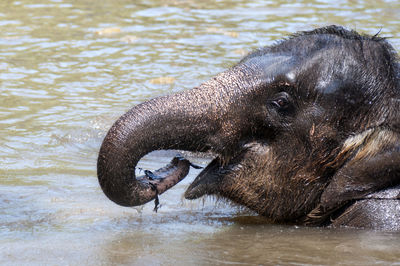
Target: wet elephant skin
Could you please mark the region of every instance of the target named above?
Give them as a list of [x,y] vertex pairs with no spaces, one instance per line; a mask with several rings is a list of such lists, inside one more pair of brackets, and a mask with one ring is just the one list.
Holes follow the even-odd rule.
[[184,178],[192,164],[184,158],[174,158],[170,165],[153,173],[147,171],[143,177],[135,177],[135,167],[140,158],[153,150],[174,149],[202,152],[211,151],[217,156],[196,178],[184,194],[187,199],[194,199],[207,195],[215,195],[247,207],[277,223],[291,223],[322,226],[347,226],[400,231],[400,187],[400,77],[400,68],[397,54],[387,40],[378,36],[363,35],[339,26],[329,26],[310,31],[297,33],[271,46],[261,48],[249,54],[236,65],[195,88],[172,95],[155,98],[134,107],[114,123],[104,140],[98,158],[98,178],[104,193],[113,201],[124,206],[135,206],[149,202]]

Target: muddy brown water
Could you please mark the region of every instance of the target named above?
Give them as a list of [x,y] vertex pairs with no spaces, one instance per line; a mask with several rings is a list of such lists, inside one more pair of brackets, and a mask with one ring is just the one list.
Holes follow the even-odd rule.
[[[135,104],[150,98],[191,88],[237,62],[246,53],[258,47],[270,44],[289,33],[330,24],[341,24],[359,31],[387,36],[398,50],[400,46],[400,3],[396,1],[241,1],[178,0],[150,1],[27,0],[0,2],[0,265],[110,265],[117,264],[140,265],[289,265],[310,264],[377,265],[400,264],[400,234],[365,230],[310,228],[274,225],[246,210],[212,199],[189,201],[182,199],[183,192],[199,171],[192,170],[188,178],[160,197],[162,206],[157,213],[152,212],[153,202],[138,208],[121,208],[105,198],[98,185],[95,168],[97,155],[102,140],[113,121]],[[149,155],[140,162],[140,167],[151,170],[159,168],[169,161],[174,152],[160,152]],[[195,163],[206,164],[207,158],[191,158]]]

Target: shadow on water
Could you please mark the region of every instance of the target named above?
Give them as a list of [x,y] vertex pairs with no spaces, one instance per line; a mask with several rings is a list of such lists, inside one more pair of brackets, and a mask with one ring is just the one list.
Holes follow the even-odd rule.
[[[333,264],[358,265],[399,263],[400,259],[400,234],[348,229],[310,228],[274,225],[246,210],[211,198],[194,201],[183,200],[183,193],[198,172],[192,169],[188,177],[160,197],[162,206],[157,214],[153,212],[153,202],[137,208],[123,208],[109,201],[101,191],[96,176],[97,154],[102,140],[113,121],[134,105],[150,98],[191,88],[239,61],[246,53],[296,31],[332,24],[340,24],[371,34],[381,31],[396,48],[400,47],[399,2],[395,1],[241,1],[209,1],[177,0],[127,1],[123,0],[103,1],[42,0],[0,1],[0,264],[11,265],[35,264],[40,265],[108,265],[117,264],[140,265],[188,265]],[[139,168],[154,170],[167,164],[175,152],[152,153],[140,161]],[[206,165],[208,158],[191,158],[195,163]]]

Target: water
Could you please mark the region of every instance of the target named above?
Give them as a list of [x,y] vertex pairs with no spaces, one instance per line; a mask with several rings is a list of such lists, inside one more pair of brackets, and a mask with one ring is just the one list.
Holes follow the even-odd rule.
[[[246,53],[258,47],[269,44],[292,32],[333,24],[340,24],[371,34],[382,32],[398,50],[400,46],[400,3],[396,1],[254,1],[211,1],[175,0],[155,1],[21,0],[23,1],[0,1],[0,264],[102,265],[119,264],[142,265],[207,265],[230,264],[237,265],[282,264],[351,264],[356,265],[400,263],[400,234],[362,230],[309,228],[273,225],[245,210],[213,199],[186,202],[181,195],[197,173],[193,171],[184,181],[160,197],[162,208],[154,214],[152,202],[140,208],[125,208],[117,206],[105,198],[98,185],[95,168],[98,149],[108,129],[117,118],[132,106],[147,99],[191,88],[237,62]],[[141,161],[140,166],[146,169],[156,169],[168,162],[173,154],[165,152],[152,154]],[[205,164],[208,159],[192,158],[196,163]]]

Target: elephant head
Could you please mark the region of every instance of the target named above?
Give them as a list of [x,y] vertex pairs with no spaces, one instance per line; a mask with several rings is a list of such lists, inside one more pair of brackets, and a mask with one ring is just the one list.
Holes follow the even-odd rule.
[[[100,150],[97,167],[99,182],[104,192],[111,200],[123,206],[134,206],[143,204],[155,198],[185,177],[192,163],[182,158],[174,158],[171,164],[153,173],[147,171],[143,177],[135,177],[135,167],[140,158],[153,150],[174,149],[202,152],[211,151],[217,156],[196,178],[184,194],[187,199],[194,199],[206,195],[216,195],[245,206],[274,221],[316,225],[337,224],[374,227],[375,222],[400,229],[400,217],[394,210],[400,207],[398,197],[400,178],[400,69],[395,51],[385,39],[375,36],[362,35],[338,26],[329,26],[311,31],[298,33],[274,45],[262,48],[249,54],[233,67],[195,88],[172,95],[156,98],[134,107],[115,122],[106,136]],[[383,193],[391,193],[386,205],[378,208],[383,213],[389,213],[393,215],[383,220],[377,208],[374,200],[378,201]]]

